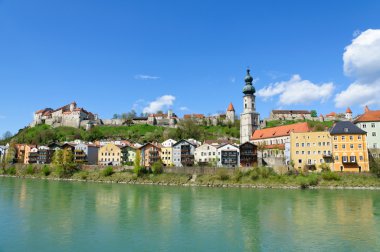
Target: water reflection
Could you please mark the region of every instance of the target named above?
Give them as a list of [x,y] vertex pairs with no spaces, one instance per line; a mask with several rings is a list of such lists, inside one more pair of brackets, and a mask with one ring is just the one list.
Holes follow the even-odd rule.
[[0,178],[1,187],[0,196],[0,230],[3,235],[0,244],[0,250],[37,250],[41,251],[64,250],[122,250],[126,248],[130,250],[168,250],[173,251],[184,250],[254,251],[267,250],[303,250],[314,251],[338,249],[347,251],[354,250],[375,251],[380,245],[380,195],[377,191],[280,190],[222,189],[168,187],[43,181]]

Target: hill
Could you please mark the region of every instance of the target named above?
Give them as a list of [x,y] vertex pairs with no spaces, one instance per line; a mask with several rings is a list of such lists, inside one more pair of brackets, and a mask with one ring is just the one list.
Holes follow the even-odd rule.
[[88,132],[81,128],[80,129],[69,127],[61,127],[53,128],[47,125],[39,125],[32,128],[28,127],[21,130],[11,138],[0,141],[1,144],[11,141],[18,143],[36,144],[39,145],[57,142],[72,141],[76,139],[91,141],[102,139],[127,139],[136,142],[143,143],[156,141],[161,142],[169,138],[178,140],[184,138],[193,138],[202,141],[208,139],[215,139],[224,138],[237,140],[239,137],[239,123],[228,126],[204,126],[195,124],[193,121],[184,121],[178,124],[178,128],[170,128],[157,126],[147,125],[115,126],[96,126]]

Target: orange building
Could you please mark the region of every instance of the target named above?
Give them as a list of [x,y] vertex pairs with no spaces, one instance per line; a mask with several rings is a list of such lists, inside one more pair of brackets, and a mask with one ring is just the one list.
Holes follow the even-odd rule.
[[333,167],[333,171],[359,172],[364,171],[369,171],[369,164],[367,144],[366,135],[367,133],[355,125],[351,122],[347,121],[339,121],[331,128],[330,133],[332,137],[333,150],[334,162]]
[[154,163],[161,159],[160,158],[161,146],[158,144],[147,143],[139,148],[141,155],[141,165],[145,167],[151,167],[153,163]]

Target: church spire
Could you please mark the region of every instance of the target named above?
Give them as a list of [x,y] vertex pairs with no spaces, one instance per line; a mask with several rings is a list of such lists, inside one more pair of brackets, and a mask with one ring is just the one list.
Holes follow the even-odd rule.
[[245,83],[245,85],[243,89],[243,93],[246,95],[253,95],[255,93],[255,89],[252,84],[253,80],[253,78],[250,74],[250,70],[251,69],[247,68],[247,73],[244,79]]

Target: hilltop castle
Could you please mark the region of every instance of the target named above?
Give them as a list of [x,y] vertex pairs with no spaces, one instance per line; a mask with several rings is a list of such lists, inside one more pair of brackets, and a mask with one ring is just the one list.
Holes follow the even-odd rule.
[[87,129],[94,125],[101,124],[100,120],[99,120],[97,115],[87,111],[82,108],[78,108],[76,102],[71,103],[64,106],[54,110],[51,108],[47,108],[36,111],[34,114],[33,122],[29,126],[33,127],[40,124],[45,124],[49,125],[53,127],[65,126],[78,128],[83,127]]

